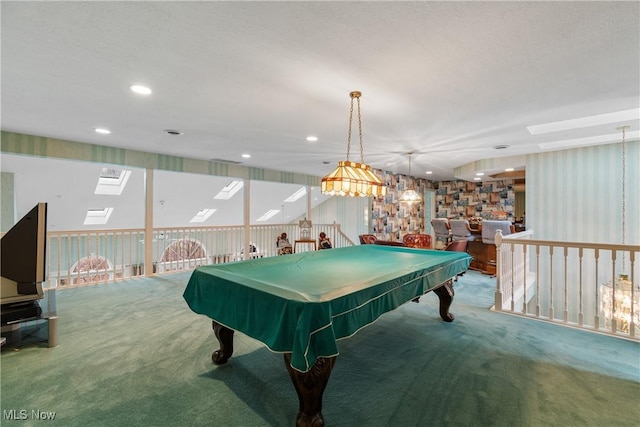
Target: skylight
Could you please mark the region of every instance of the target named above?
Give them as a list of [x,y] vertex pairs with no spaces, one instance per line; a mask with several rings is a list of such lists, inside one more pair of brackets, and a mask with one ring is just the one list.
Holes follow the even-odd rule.
[[234,180],[220,191],[213,199],[228,200],[237,192],[243,187],[244,183],[241,181]]
[[94,194],[111,195],[120,195],[124,189],[131,174],[131,171],[127,170],[122,170],[114,168],[102,168]]
[[[584,146],[620,142],[621,138],[621,134],[610,134],[608,135],[604,135],[581,138],[557,141],[538,144],[541,149],[555,149]],[[640,137],[640,130],[635,132],[629,132],[626,134],[627,138],[634,139]]]
[[215,211],[216,213],[216,209],[201,209],[190,221],[190,222],[195,223],[200,223],[205,222]]
[[259,222],[263,222],[267,221],[275,215],[281,211],[276,209],[271,209],[255,221]]
[[286,199],[283,201],[288,202],[294,202],[301,198],[302,197],[307,194],[306,187],[302,187]]
[[109,207],[110,208],[96,209],[88,209],[83,225],[103,225],[108,222],[109,218],[113,211],[113,208]]
[[621,122],[629,120],[637,120],[640,115],[640,109],[629,109],[631,110],[618,111],[618,112],[595,115],[568,120],[560,121],[537,125],[529,126],[527,128],[529,132],[533,135],[587,127],[606,124]]

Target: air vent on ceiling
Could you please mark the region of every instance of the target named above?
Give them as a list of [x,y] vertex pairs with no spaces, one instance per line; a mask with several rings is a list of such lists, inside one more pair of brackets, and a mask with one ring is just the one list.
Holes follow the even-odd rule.
[[224,163],[231,164],[240,164],[243,162],[230,160],[217,158],[213,158],[209,160],[212,162]]

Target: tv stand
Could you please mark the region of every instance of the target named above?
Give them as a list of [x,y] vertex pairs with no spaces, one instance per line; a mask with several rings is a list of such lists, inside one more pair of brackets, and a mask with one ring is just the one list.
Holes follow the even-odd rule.
[[0,262],[2,269],[0,276],[0,329],[3,349],[25,345],[32,342],[47,342],[51,348],[57,345],[57,318],[55,304],[55,290],[44,292],[43,285],[46,281],[47,219],[47,203],[41,201],[8,230],[0,239]]
[[15,303],[3,304],[1,307],[1,325],[4,326],[35,319],[41,316],[42,310],[37,300],[32,301],[27,301]]
[[2,350],[22,347],[31,344],[46,343],[48,347],[56,347],[58,338],[57,317],[55,306],[55,290],[45,292],[45,297],[41,300],[27,301],[15,303],[2,304],[1,309],[1,320],[0,333],[2,340]]

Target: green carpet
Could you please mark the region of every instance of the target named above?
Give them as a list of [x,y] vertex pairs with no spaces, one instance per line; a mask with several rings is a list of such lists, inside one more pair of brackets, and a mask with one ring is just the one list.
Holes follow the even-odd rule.
[[[640,344],[491,311],[494,280],[470,270],[455,284],[456,294],[451,310],[457,317],[452,324],[439,320],[437,295],[425,295],[419,304],[409,303],[386,315],[351,338],[340,341],[341,352],[324,395],[324,415],[327,426],[640,426]],[[293,426],[298,404],[296,395],[285,368],[282,355],[272,353],[258,342],[238,333],[235,337],[235,354],[227,365],[216,367],[210,361],[210,353],[218,347],[208,319],[191,312],[181,296],[190,273],[179,273],[170,276],[134,279],[124,282],[58,291],[56,295],[59,319],[59,346],[52,349],[36,345],[1,352],[1,425],[94,426]],[[35,419],[33,411],[56,412],[53,422]],[[26,420],[9,420],[26,414]]]

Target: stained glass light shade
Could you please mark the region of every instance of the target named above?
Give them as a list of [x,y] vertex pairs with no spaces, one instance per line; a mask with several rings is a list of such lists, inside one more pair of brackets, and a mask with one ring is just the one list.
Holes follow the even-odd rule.
[[422,200],[421,196],[414,190],[410,189],[403,192],[400,198],[400,201],[403,202],[411,203],[418,202]]
[[386,194],[386,187],[380,178],[375,175],[369,165],[348,161],[340,161],[337,168],[322,179],[321,185],[321,189],[323,193],[331,195],[358,197],[382,196]]
[[[356,197],[384,196],[386,192],[386,188],[382,180],[373,173],[370,166],[364,163],[363,152],[362,131],[360,109],[360,102],[361,92],[353,90],[350,94],[351,100],[349,118],[348,140],[346,161],[340,161],[337,168],[323,178],[321,182],[321,190],[323,194]],[[349,160],[351,144],[353,113],[354,107],[354,100],[357,104],[357,110],[361,163],[353,162]]]

